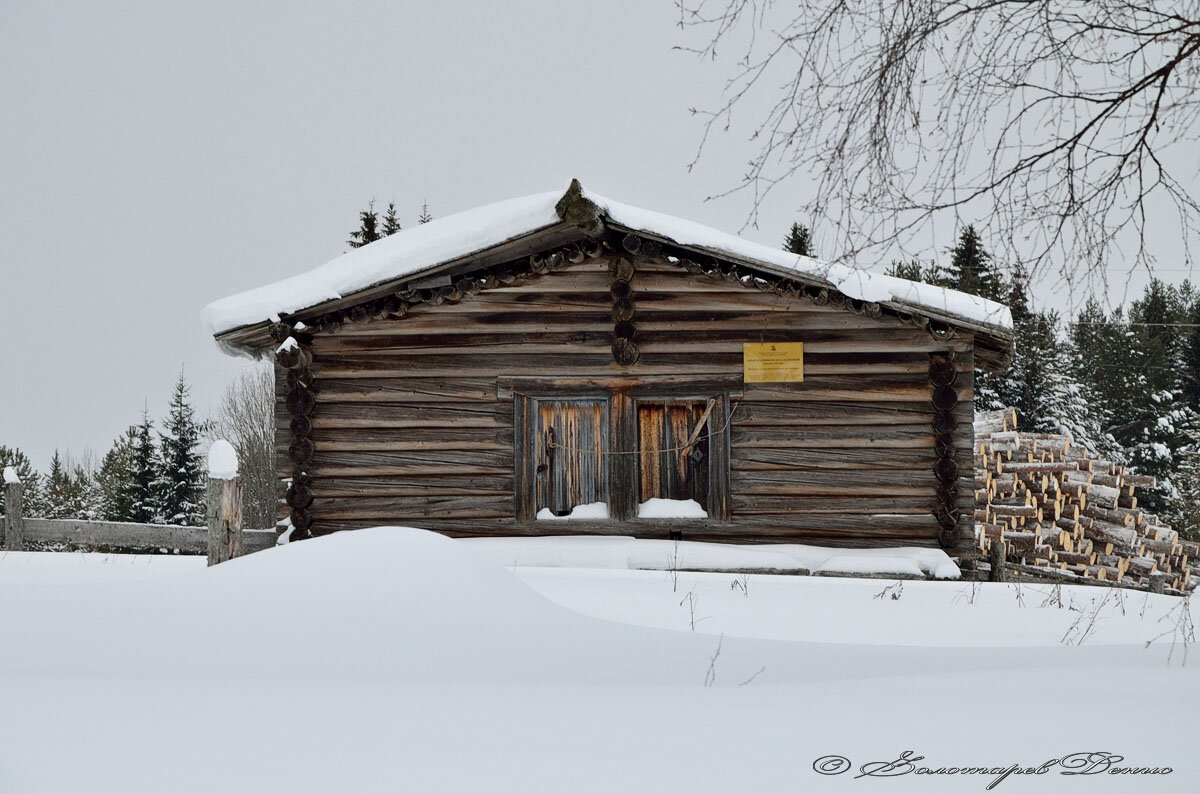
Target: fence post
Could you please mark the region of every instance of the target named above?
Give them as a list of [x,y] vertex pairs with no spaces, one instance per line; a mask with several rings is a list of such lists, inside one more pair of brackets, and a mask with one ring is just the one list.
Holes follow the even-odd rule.
[[0,538],[3,542],[3,548],[8,551],[24,551],[24,523],[22,513],[23,485],[15,471],[12,467],[5,467],[3,471],[3,484],[5,500],[5,513]]
[[994,582],[1006,582],[1007,578],[1005,566],[1006,556],[1005,544],[1003,540],[997,539],[992,541],[988,555],[990,566],[989,581]]
[[1166,572],[1152,572],[1148,578],[1148,589],[1149,593],[1164,594],[1167,576]]
[[231,445],[222,439],[213,443],[209,453],[209,476],[207,488],[208,564],[210,566],[241,556],[244,552],[242,526],[242,480],[238,474],[236,455]]

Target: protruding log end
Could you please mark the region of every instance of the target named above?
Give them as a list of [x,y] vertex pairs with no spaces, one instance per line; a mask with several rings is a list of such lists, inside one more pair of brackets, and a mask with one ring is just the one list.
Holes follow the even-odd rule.
[[627,299],[615,300],[612,311],[612,318],[615,323],[631,321],[636,313],[632,302]]
[[312,355],[310,350],[301,344],[293,337],[289,337],[276,350],[276,363],[282,368],[290,370],[301,370],[306,369],[312,364]]
[[293,417],[298,416],[309,416],[313,411],[315,407],[315,399],[310,388],[294,388],[288,394],[286,398],[286,403],[289,414]]
[[308,466],[311,462],[315,449],[314,443],[309,438],[296,438],[289,447],[289,458],[294,465],[300,467]]
[[310,528],[313,522],[313,515],[311,510],[307,508],[293,508],[290,513],[290,518],[293,528],[292,539],[299,539],[311,537]]
[[632,260],[622,257],[617,257],[610,262],[609,270],[611,278],[617,282],[630,282],[634,275],[634,266]]
[[272,322],[268,327],[268,331],[272,339],[277,343],[283,343],[292,333],[293,329],[291,325],[283,322]]
[[312,503],[314,498],[311,490],[307,487],[293,482],[287,489],[285,498],[288,505],[293,508],[307,509]]
[[618,337],[613,339],[612,348],[612,354],[615,362],[621,366],[631,366],[636,363],[640,356],[640,350],[637,344],[631,339],[620,338]]

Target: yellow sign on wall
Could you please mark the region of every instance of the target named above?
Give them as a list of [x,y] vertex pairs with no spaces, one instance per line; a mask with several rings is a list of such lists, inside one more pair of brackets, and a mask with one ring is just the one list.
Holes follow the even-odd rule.
[[803,382],[803,343],[797,342],[777,343],[745,343],[743,347],[744,369],[744,381],[748,383],[783,382]]

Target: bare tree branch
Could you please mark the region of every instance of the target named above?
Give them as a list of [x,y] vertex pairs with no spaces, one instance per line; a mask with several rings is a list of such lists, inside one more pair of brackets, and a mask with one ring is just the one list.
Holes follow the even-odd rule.
[[1116,254],[1150,270],[1155,262],[1149,232],[1155,209],[1172,208],[1189,267],[1200,216],[1200,205],[1187,187],[1196,167],[1195,146],[1200,135],[1200,0],[1166,3],[1102,0],[1063,2],[1044,0],[928,0],[899,3],[865,0],[827,0],[786,6],[766,0],[678,0],[684,35],[702,37],[703,46],[678,48],[716,60],[727,46],[738,52],[718,106],[694,112],[705,120],[694,166],[717,132],[727,132],[746,115],[753,155],[740,181],[710,199],[745,193],[751,201],[747,224],[755,224],[762,203],[781,185],[804,178],[812,193],[802,212],[836,231],[838,258],[853,259],[869,252],[904,251],[941,216],[966,214],[985,219],[990,237],[1033,275],[1055,268],[1065,279],[1104,278],[1104,267]]

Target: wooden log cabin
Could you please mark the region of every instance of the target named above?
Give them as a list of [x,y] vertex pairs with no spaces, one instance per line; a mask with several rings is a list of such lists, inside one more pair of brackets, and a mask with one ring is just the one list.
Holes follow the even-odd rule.
[[454,536],[599,534],[748,543],[790,542],[850,547],[935,546],[970,555],[973,539],[972,371],[1001,371],[1010,359],[1011,322],[1007,308],[976,297],[794,255],[682,220],[594,196],[574,181],[566,192],[521,198],[439,219],[356,249],[309,273],[216,302],[206,309],[206,322],[224,350],[275,359],[278,474],[286,489],[279,518],[293,540],[377,524],[418,526]]

